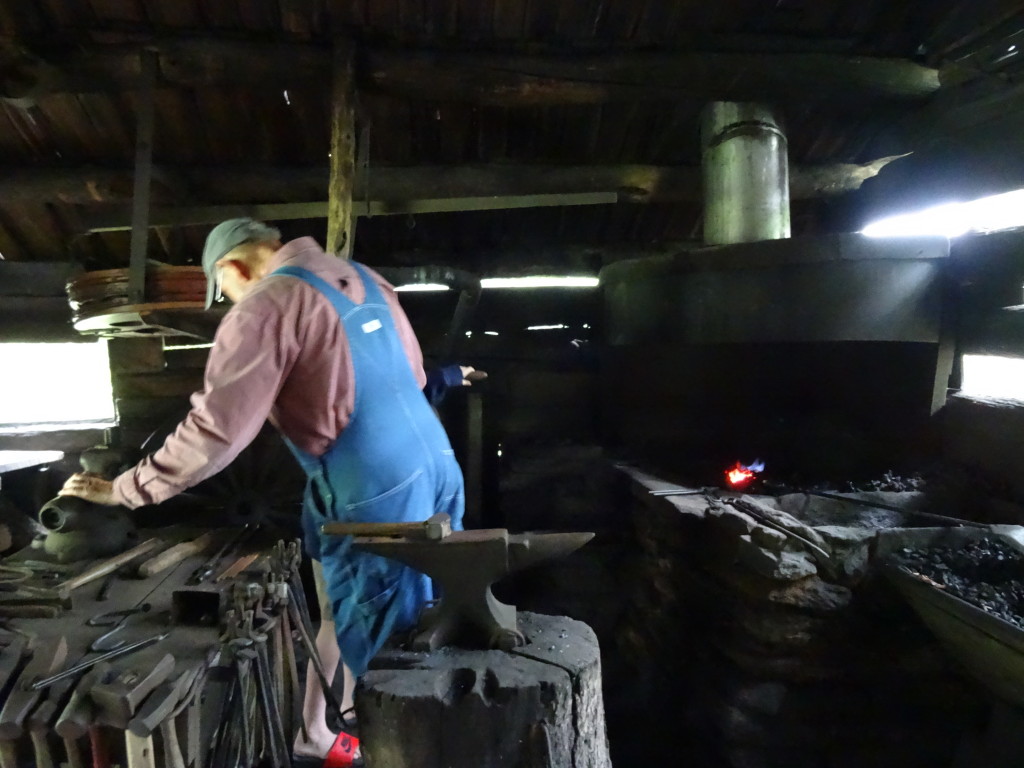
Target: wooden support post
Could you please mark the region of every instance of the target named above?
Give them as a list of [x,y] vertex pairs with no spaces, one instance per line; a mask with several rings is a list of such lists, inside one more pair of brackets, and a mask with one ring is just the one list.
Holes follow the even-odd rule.
[[331,140],[327,238],[326,251],[344,258],[351,257],[354,231],[354,218],[352,214],[352,194],[355,176],[355,97],[353,47],[348,41],[341,41],[335,45],[333,65],[333,80],[331,114]]
[[947,264],[941,276],[942,283],[938,346],[936,356],[936,366],[930,411],[933,415],[945,406],[950,386],[950,380],[959,356],[957,330],[960,325],[959,314],[958,291]]
[[149,211],[154,128],[155,88],[158,58],[155,51],[145,50],[141,53],[141,67],[143,82],[136,111],[137,127],[130,249],[129,294],[132,304],[145,302],[145,272],[148,246],[149,226]]
[[481,509],[483,480],[484,423],[484,414],[483,395],[478,392],[470,392],[466,399],[466,420],[464,466],[465,500],[465,518],[470,527],[481,527],[482,523]]

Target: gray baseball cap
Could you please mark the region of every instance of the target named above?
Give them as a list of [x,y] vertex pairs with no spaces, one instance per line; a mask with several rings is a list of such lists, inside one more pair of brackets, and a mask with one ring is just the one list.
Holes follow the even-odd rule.
[[206,239],[202,259],[202,264],[207,280],[206,309],[209,309],[214,301],[217,285],[216,265],[225,255],[238,246],[248,242],[263,242],[280,240],[280,230],[250,218],[235,218],[222,222],[211,230]]

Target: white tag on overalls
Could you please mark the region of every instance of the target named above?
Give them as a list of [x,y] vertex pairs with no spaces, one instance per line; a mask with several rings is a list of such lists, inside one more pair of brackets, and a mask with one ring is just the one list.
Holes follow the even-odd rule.
[[371,333],[378,330],[382,327],[382,323],[378,318],[373,320],[365,323],[361,326],[364,333]]

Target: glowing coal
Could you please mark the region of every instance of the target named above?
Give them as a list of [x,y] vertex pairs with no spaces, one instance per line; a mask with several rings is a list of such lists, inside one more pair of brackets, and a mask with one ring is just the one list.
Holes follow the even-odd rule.
[[758,459],[748,466],[737,462],[734,467],[726,471],[726,477],[729,487],[734,488],[739,488],[746,485],[755,478],[757,474],[763,471],[765,467],[765,463]]

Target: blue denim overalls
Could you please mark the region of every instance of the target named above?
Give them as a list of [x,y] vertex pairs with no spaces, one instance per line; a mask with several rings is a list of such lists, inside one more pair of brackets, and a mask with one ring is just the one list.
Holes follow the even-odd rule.
[[271,274],[296,277],[320,291],[333,304],[343,324],[351,353],[355,383],[355,404],[350,423],[322,457],[311,456],[287,441],[308,477],[303,508],[303,528],[306,552],[322,563],[342,658],[356,676],[363,674],[369,662],[392,633],[414,627],[424,604],[433,598],[430,578],[397,562],[351,548],[351,537],[321,536],[320,527],[326,521],[419,522],[440,511],[450,514],[453,528],[461,528],[464,505],[463,477],[444,429],[419,388],[381,291],[360,264],[353,263],[364,285],[367,297],[359,306],[311,271],[296,267],[281,267]]

